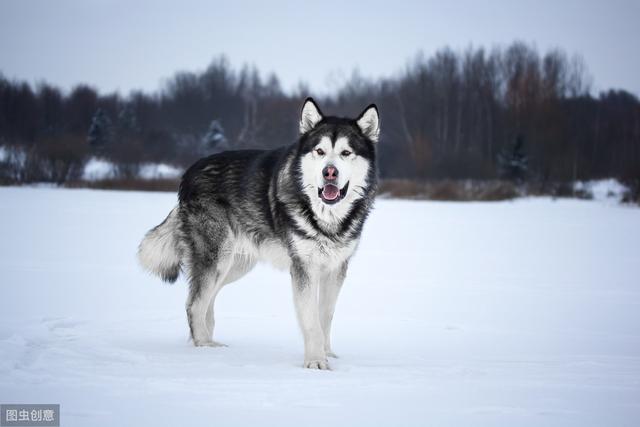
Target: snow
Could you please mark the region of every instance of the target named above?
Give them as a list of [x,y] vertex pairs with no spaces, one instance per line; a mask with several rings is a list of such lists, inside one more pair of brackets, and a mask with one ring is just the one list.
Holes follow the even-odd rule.
[[0,146],[0,163],[4,162],[8,162],[13,164],[17,164],[22,166],[26,160],[26,155],[25,151],[20,147],[10,146],[6,146],[2,145],[4,146]]
[[[93,157],[86,162],[82,176],[82,180],[93,181],[116,178],[117,173],[116,167],[111,161]],[[142,163],[138,175],[142,179],[170,179],[179,178],[184,171],[180,168],[171,165],[160,163]]]
[[629,189],[624,184],[613,178],[608,179],[585,181],[577,181],[574,185],[575,190],[588,192],[595,200],[602,201],[620,202],[625,194]]
[[82,179],[86,181],[94,181],[107,179],[111,179],[115,178],[116,174],[116,166],[110,161],[98,158],[92,157],[85,164],[82,176]]
[[184,170],[180,168],[171,165],[163,164],[147,163],[142,165],[139,172],[139,176],[143,179],[170,179],[179,178],[183,174]]
[[184,307],[186,288],[183,278],[171,287],[142,272],[135,262],[136,247],[144,233],[162,220],[176,202],[175,194],[0,187],[0,269],[0,403],[61,403],[63,426],[160,425],[281,426],[376,425],[525,426],[636,426],[640,417],[640,283],[638,279],[638,243],[640,239],[640,209],[595,201],[534,199],[489,203],[459,203],[379,200],[365,229],[361,245],[351,264],[334,322],[334,349],[341,358],[331,361],[332,372],[301,369],[303,345],[294,314],[288,274],[262,266],[222,291],[217,301],[216,339],[230,346],[226,348],[193,348],[189,342]]

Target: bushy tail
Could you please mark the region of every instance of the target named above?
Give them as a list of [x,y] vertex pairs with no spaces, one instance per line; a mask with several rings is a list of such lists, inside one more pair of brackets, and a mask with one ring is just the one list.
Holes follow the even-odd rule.
[[177,280],[181,266],[181,252],[178,243],[177,233],[178,225],[178,209],[177,207],[172,210],[164,221],[160,224],[147,232],[138,249],[138,258],[141,265],[147,270],[159,276],[166,282],[173,283]]

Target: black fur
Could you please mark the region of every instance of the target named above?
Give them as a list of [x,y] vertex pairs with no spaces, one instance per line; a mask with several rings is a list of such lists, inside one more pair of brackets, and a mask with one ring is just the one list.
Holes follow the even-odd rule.
[[[193,230],[189,223],[188,217],[198,216],[204,222],[215,222],[218,216],[223,215],[235,231],[241,231],[251,236],[257,244],[266,239],[275,239],[287,245],[288,233],[292,231],[304,237],[306,233],[298,228],[292,218],[295,212],[301,212],[317,232],[336,242],[358,238],[373,201],[377,187],[375,144],[364,136],[354,120],[334,117],[325,117],[313,130],[301,136],[299,141],[289,146],[273,150],[251,150],[229,151],[203,158],[190,167],[184,175],[179,190],[181,224],[186,228],[182,235],[191,237]],[[319,225],[311,208],[311,203],[302,187],[300,164],[301,157],[313,149],[321,137],[329,134],[334,141],[339,135],[347,137],[355,153],[369,160],[372,166],[369,170],[368,186],[364,188],[355,188],[349,191],[359,191],[363,197],[354,203],[350,212],[343,220],[338,231],[327,230]],[[282,172],[292,178],[283,182],[278,182],[278,177]]]

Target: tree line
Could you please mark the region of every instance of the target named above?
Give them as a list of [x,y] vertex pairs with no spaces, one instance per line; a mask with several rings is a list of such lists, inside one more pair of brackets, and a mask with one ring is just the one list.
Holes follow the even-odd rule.
[[[623,90],[610,90],[592,95],[586,66],[580,58],[555,49],[542,54],[530,45],[518,42],[495,49],[470,48],[462,52],[444,48],[430,56],[418,55],[397,75],[378,79],[365,79],[356,72],[334,93],[318,99],[326,114],[353,115],[374,101],[380,108],[382,131],[378,148],[381,177],[420,180],[451,178],[485,180],[501,178],[545,182],[561,182],[612,177],[628,180],[640,180],[640,103],[636,96]],[[1,180],[25,182],[41,181],[62,182],[78,179],[86,159],[94,155],[113,161],[122,176],[134,176],[143,162],[165,162],[185,167],[203,155],[226,149],[271,148],[295,141],[300,105],[309,92],[303,85],[291,93],[283,90],[276,75],[262,76],[254,66],[234,69],[224,57],[219,57],[202,72],[176,72],[157,93],[102,94],[88,85],[79,85],[67,93],[45,82],[34,87],[24,82],[7,80],[0,74],[0,146],[5,147]]]

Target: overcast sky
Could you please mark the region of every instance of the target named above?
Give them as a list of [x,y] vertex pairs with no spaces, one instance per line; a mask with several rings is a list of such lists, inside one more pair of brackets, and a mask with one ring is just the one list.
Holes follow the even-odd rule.
[[178,70],[202,71],[214,56],[224,53],[235,67],[252,62],[264,73],[276,72],[286,90],[295,87],[299,81],[306,81],[314,90],[324,92],[333,88],[357,67],[362,75],[374,77],[398,73],[420,49],[427,55],[446,45],[456,49],[507,44],[516,39],[535,44],[539,50],[558,47],[583,56],[592,75],[595,91],[613,87],[640,94],[640,1],[537,0],[533,1],[500,0],[484,1],[335,1],[233,1],[221,3],[213,1],[27,0],[0,0],[0,70],[6,77],[23,79],[33,83],[44,80],[67,88],[84,81],[103,91],[117,90],[126,95],[131,89],[157,90],[165,79]]

